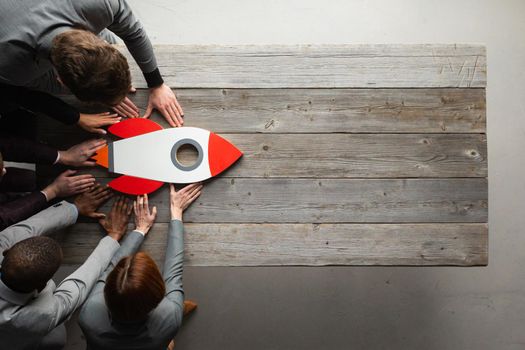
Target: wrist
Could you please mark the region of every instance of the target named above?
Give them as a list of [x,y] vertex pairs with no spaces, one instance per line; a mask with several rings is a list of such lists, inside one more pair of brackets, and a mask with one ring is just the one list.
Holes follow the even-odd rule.
[[145,236],[148,233],[151,228],[151,226],[136,226],[135,229],[135,231],[138,231],[144,234]]
[[48,202],[56,198],[57,196],[57,192],[53,185],[49,185],[41,191],[45,196]]
[[65,165],[71,165],[70,162],[69,155],[67,151],[58,151],[58,161],[57,163]]
[[175,208],[171,209],[171,220],[178,220],[182,221],[182,216],[183,210],[180,208]]

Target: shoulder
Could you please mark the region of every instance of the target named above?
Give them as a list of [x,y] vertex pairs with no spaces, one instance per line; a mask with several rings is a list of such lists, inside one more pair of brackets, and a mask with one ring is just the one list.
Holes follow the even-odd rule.
[[85,20],[88,27],[95,27],[94,29],[100,30],[103,29],[113,22],[113,8],[118,4],[118,0],[84,0],[82,1],[74,1],[73,6],[76,12]]
[[181,324],[182,320],[182,310],[174,303],[165,298],[164,298],[158,306],[151,313],[148,321],[150,329],[155,329],[160,332],[167,336],[174,336],[178,330]]

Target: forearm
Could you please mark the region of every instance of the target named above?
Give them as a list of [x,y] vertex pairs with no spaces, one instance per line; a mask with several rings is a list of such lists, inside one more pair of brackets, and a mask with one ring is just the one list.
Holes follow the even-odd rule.
[[[32,216],[25,220],[11,226],[0,232],[0,252],[9,248],[18,242],[27,238],[37,236],[48,234],[64,228],[75,223],[78,216],[78,211],[76,207],[68,202],[62,201]],[[4,256],[0,254],[0,264]]]
[[46,208],[48,203],[46,197],[41,191],[32,193],[10,202],[0,205],[0,231],[10,226],[28,218],[36,214]]
[[66,320],[86,299],[101,273],[104,271],[116,252],[119,248],[119,243],[115,240],[108,236],[99,241],[98,245],[82,266],[72,274],[62,281],[55,291],[54,296],[56,319],[56,324],[60,324]]
[[42,113],[59,121],[65,124],[74,124],[78,122],[79,118],[79,113],[76,109],[60,99],[52,95],[43,92],[27,89],[29,88],[0,84],[0,92],[5,100],[11,103],[15,104],[32,111]]
[[57,159],[58,151],[54,148],[41,143],[22,138],[18,138],[5,136],[0,136],[0,152],[4,160],[7,161],[23,162],[39,164],[53,164]]
[[181,220],[172,220],[169,225],[168,236],[168,241],[164,266],[163,271],[163,275],[166,285],[166,294],[169,299],[176,299],[177,301],[183,297],[183,287],[182,283],[184,252],[184,241],[183,237],[184,233],[183,224]]

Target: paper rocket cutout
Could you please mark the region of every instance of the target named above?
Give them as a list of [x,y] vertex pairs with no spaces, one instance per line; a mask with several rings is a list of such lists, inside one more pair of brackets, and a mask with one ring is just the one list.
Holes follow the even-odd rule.
[[[173,183],[190,183],[202,181],[219,174],[229,167],[242,156],[242,152],[228,141],[214,133],[200,128],[186,127],[163,129],[160,125],[148,119],[136,118],[125,120],[110,127],[108,131],[115,135],[123,138],[98,151],[94,158],[98,164],[115,173],[124,174],[108,184],[111,188],[124,193],[135,195],[140,195],[153,192],[162,186],[164,182]],[[177,161],[177,152],[180,147],[188,144],[194,146],[198,153],[197,160],[194,164],[186,166]]]

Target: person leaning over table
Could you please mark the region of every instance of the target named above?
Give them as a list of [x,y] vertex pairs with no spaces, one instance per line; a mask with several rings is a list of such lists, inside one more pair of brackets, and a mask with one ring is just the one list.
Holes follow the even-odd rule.
[[97,184],[87,191],[77,196],[73,204],[63,201],[56,204],[27,219],[0,232],[0,289],[0,348],[17,350],[34,349],[62,349],[66,341],[66,330],[63,324],[85,300],[100,274],[104,271],[114,254],[119,248],[119,241],[125,232],[131,206],[127,207],[128,215],[113,211],[100,220],[107,232],[107,236],[101,239],[89,257],[77,270],[67,277],[57,286],[51,279],[60,266],[62,259],[62,252],[59,244],[47,235],[74,224],[79,215],[90,217],[100,217],[96,210],[112,195],[108,188]]
[[94,185],[95,179],[91,174],[75,175],[76,171],[68,170],[59,175],[53,182],[41,190],[37,189],[35,171],[14,167],[4,167],[4,161],[24,162],[38,164],[61,164],[74,167],[89,166],[94,166],[95,162],[89,160],[95,153],[99,149],[106,145],[106,141],[102,139],[86,141],[62,151],[44,144],[21,138],[8,136],[0,134],[0,230],[27,218],[46,208],[58,198],[65,198],[83,192]]
[[178,191],[170,184],[170,203],[171,221],[169,225],[165,260],[162,274],[150,256],[143,252],[136,253],[155,220],[156,207],[150,212],[147,196],[139,197],[134,205],[136,220],[136,229],[128,234],[106,270],[97,283],[80,312],[79,323],[87,342],[87,348],[91,350],[100,349],[140,349],[144,350],[155,349],[166,349],[173,346],[172,341],[182,322],[184,305],[184,295],[182,283],[184,248],[182,212],[201,194],[202,184],[191,184]]
[[[136,105],[126,97],[128,92],[133,91],[128,63],[125,57],[113,46],[108,43],[114,41],[113,33],[122,39],[143,73],[150,92],[147,108],[144,117],[149,117],[153,109],[159,110],[171,126],[181,126],[183,122],[183,112],[174,93],[164,82],[158,67],[152,45],[141,23],[135,18],[129,5],[125,0],[46,0],[1,0],[0,7],[0,83],[8,87],[25,87],[50,93],[61,93],[69,91],[82,101],[101,103],[113,108],[119,114],[126,117],[139,117],[139,111]],[[88,131],[98,130],[115,122],[108,120],[101,124],[101,116],[75,113],[65,110],[66,123],[77,123]],[[56,98],[47,94],[38,98],[56,103]]]

